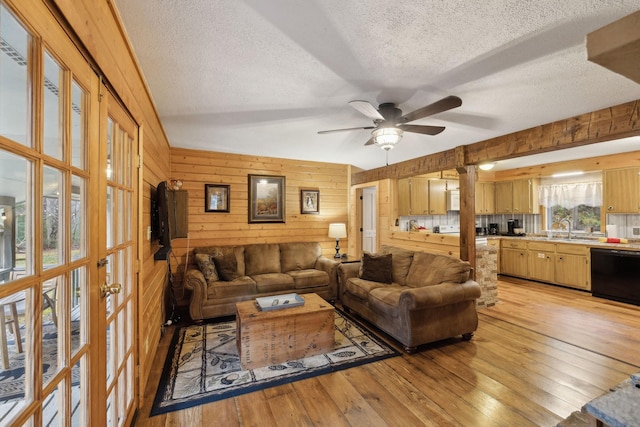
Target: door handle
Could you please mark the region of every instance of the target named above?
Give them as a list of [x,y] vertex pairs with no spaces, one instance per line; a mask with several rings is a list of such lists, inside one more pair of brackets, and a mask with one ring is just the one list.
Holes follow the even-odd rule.
[[101,296],[104,298],[108,295],[112,294],[116,294],[120,293],[122,288],[121,284],[117,283],[115,283],[108,285],[105,281],[100,287],[101,292]]

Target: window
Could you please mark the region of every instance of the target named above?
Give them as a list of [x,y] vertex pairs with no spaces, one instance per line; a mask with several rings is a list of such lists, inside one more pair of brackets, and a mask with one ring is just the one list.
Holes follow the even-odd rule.
[[602,172],[594,172],[578,176],[561,178],[542,178],[539,188],[540,203],[546,207],[546,224],[544,225],[547,230],[569,230],[567,222],[569,220],[571,230],[595,231],[600,231],[600,213],[602,202]]

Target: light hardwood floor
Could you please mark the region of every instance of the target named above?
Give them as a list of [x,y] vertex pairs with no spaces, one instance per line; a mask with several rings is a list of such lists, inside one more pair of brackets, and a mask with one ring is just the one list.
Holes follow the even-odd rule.
[[589,401],[640,370],[640,307],[592,297],[588,293],[521,280],[501,277],[498,287],[499,304],[479,311],[480,325],[471,342],[454,339],[420,348],[418,354],[406,355],[225,400],[149,418],[150,405],[154,397],[169,342],[169,333],[163,337],[146,390],[146,404],[138,413],[136,426],[401,426],[553,426]]

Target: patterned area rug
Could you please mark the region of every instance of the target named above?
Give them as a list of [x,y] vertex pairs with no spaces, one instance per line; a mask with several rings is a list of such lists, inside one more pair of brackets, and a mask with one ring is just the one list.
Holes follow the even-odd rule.
[[236,327],[235,320],[223,321],[219,323],[188,326],[176,329],[152,410],[151,416],[182,409],[239,395],[262,389],[348,368],[399,355],[399,353],[336,309],[335,318],[335,349],[331,352],[315,356],[251,370],[242,370],[240,364],[236,343]]

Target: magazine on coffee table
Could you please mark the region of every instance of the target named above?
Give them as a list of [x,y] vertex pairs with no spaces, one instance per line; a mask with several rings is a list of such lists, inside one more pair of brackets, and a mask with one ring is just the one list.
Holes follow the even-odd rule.
[[258,307],[262,311],[268,311],[299,306],[304,305],[304,299],[295,293],[290,293],[292,294],[287,294],[256,298],[256,303]]

